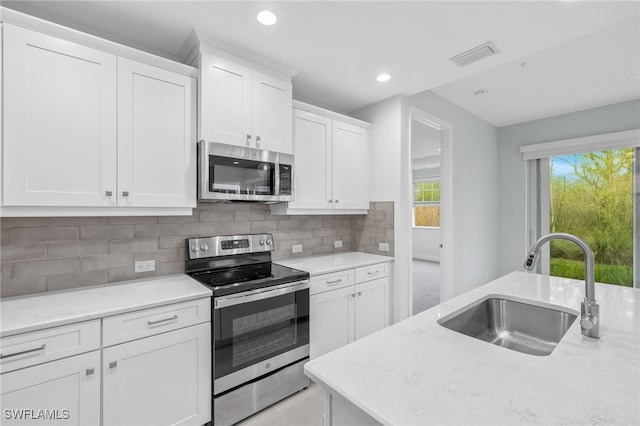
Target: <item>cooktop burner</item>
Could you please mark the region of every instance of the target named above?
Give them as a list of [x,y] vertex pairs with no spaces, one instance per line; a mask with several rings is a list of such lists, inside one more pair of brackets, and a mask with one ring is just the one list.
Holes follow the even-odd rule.
[[187,240],[187,258],[185,268],[186,273],[201,283],[211,288],[215,297],[271,286],[308,279],[309,273],[270,262],[273,245],[271,233],[254,235],[214,237],[191,239]]

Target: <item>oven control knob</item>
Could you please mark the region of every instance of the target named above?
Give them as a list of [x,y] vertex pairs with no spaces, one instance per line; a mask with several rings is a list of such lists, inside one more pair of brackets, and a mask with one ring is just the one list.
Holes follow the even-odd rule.
[[270,239],[269,238],[266,242],[267,245],[272,245],[273,243],[274,242]]
[[264,240],[260,240],[259,242],[260,246],[264,246],[265,245],[265,241]]
[[197,244],[196,246],[195,244],[191,246],[191,251],[195,253],[199,251],[198,250]]
[[208,251],[208,247],[209,248],[207,244],[203,242],[200,247],[201,250],[204,251]]

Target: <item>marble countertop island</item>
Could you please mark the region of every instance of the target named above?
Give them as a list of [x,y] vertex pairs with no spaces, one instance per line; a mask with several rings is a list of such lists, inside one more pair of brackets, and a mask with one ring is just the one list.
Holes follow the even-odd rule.
[[596,283],[595,295],[600,307],[601,338],[596,340],[582,336],[578,317],[552,353],[547,356],[529,355],[490,344],[447,329],[437,323],[438,319],[492,293],[531,300],[538,304],[560,305],[579,312],[584,293],[584,282],[521,272],[514,272],[401,322],[306,363],[305,372],[323,386],[327,394],[343,400],[375,422],[389,425],[640,425],[640,289]]

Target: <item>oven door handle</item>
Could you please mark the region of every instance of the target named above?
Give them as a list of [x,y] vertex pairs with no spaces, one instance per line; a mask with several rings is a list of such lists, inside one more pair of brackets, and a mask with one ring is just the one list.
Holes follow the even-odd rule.
[[214,309],[218,309],[259,300],[275,297],[287,294],[306,289],[310,287],[310,280],[305,280],[272,287],[263,288],[242,293],[218,297],[214,298]]

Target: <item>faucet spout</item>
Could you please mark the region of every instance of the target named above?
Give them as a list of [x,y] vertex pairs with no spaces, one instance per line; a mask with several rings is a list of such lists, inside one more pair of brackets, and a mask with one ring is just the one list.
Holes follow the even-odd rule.
[[593,251],[586,242],[574,235],[566,233],[551,233],[540,238],[534,243],[528,254],[524,264],[524,268],[529,271],[533,270],[541,249],[544,244],[552,240],[559,239],[567,240],[573,242],[581,248],[584,254],[585,268],[585,297],[581,307],[581,322],[582,334],[589,337],[599,338],[599,306],[595,300],[595,263]]

